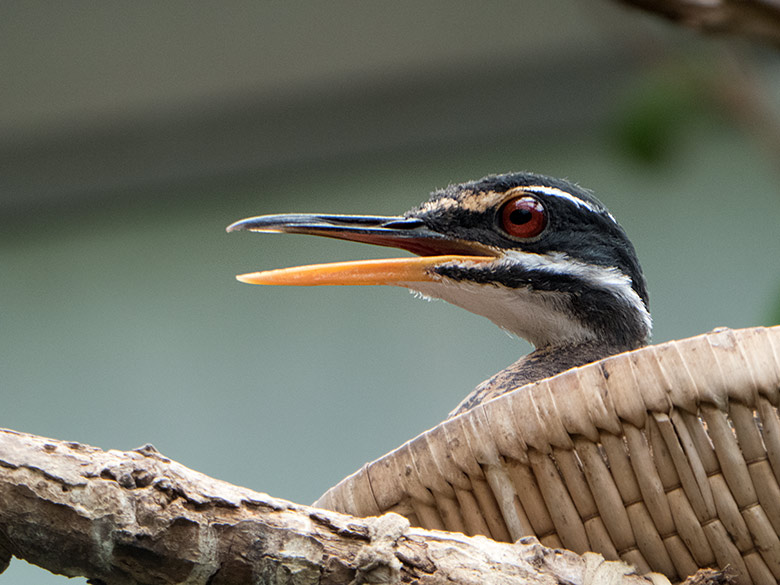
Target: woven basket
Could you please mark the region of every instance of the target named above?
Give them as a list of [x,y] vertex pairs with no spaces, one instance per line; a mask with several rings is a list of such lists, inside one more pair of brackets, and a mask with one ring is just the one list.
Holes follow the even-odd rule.
[[740,583],[777,583],[780,579],[780,424],[777,409],[780,393],[780,327],[724,330],[614,356],[518,389],[439,425],[351,475],[323,495],[314,505],[359,516],[370,516],[393,510],[420,527],[485,535],[504,542],[535,534],[544,545],[578,552],[597,551],[609,559],[622,559],[644,572],[660,571],[674,582],[704,567],[731,567]]

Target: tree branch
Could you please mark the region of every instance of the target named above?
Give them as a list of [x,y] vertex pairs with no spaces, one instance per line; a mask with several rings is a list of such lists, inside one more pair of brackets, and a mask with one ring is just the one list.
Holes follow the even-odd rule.
[[[164,457],[150,445],[128,452],[112,451],[0,429],[0,571],[15,556],[64,576],[87,576],[93,584],[170,584],[314,583],[343,584],[416,582],[424,585],[455,582],[475,585],[513,583],[649,583],[649,578],[637,576],[630,567],[589,552],[581,557],[571,552],[546,548],[531,537],[515,544],[499,543],[485,538],[411,528],[407,520],[394,514],[362,519],[295,504],[210,478]],[[656,583],[669,582],[658,575]]]
[[767,41],[780,47],[780,4],[775,0],[715,0],[711,1],[691,0],[621,0],[622,2],[660,15],[684,25],[706,32],[728,32]]

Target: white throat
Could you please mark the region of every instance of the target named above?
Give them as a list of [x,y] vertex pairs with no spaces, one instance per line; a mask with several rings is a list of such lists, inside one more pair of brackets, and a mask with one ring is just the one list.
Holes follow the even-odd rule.
[[587,328],[566,309],[565,293],[532,291],[528,288],[509,288],[498,284],[487,285],[444,278],[434,282],[416,282],[403,285],[427,297],[435,297],[487,318],[500,327],[527,340],[536,347],[588,341],[595,339],[594,332]]
[[[428,282],[398,283],[425,296],[439,298],[479,315],[486,317],[502,328],[527,340],[537,348],[558,345],[570,345],[599,340],[599,333],[588,326],[572,312],[568,293],[552,291],[532,290],[529,286],[512,288],[497,283],[487,284],[441,277]],[[623,304],[636,312],[648,338],[652,327],[652,321],[643,301],[632,287],[631,279],[616,268],[588,265],[573,259],[560,252],[537,254],[512,250],[496,261],[498,269],[503,264],[518,265],[535,272],[573,276],[585,282],[590,286],[607,291]]]

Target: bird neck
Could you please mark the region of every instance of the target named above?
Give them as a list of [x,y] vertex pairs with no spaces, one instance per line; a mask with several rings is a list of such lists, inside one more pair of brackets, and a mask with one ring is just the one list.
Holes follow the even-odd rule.
[[450,417],[463,413],[482,403],[527,384],[550,377],[574,367],[580,366],[632,348],[606,344],[602,341],[588,341],[576,344],[542,347],[523,357],[479,385],[450,413]]
[[435,271],[443,278],[430,282],[416,282],[405,285],[425,296],[439,298],[489,319],[502,328],[525,339],[537,348],[603,345],[604,350],[619,350],[632,349],[646,343],[651,331],[651,321],[645,298],[634,289],[632,280],[613,268],[595,268],[573,263],[572,273],[489,269],[479,266],[465,266],[444,264]]

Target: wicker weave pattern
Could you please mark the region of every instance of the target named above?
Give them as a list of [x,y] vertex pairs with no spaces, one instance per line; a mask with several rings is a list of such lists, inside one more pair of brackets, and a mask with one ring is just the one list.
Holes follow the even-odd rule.
[[622,559],[645,571],[660,571],[673,580],[686,577],[701,567],[730,565],[738,574],[739,583],[777,583],[780,579],[780,426],[777,408],[780,395],[780,327],[720,331],[622,354],[516,390],[435,427],[382,458],[367,465],[324,494],[316,505],[364,517],[390,511],[406,515],[412,523],[427,528],[486,535],[507,542],[535,534],[544,544],[580,552],[595,550],[610,559]]

